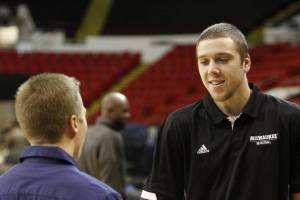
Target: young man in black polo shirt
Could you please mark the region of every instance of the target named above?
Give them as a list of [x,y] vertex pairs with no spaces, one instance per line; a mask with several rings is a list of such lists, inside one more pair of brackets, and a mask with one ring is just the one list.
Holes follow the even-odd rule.
[[159,133],[152,170],[142,193],[142,199],[155,200],[260,200],[300,200],[300,107],[296,105],[263,93],[253,84],[248,84],[246,73],[250,70],[251,63],[247,43],[243,34],[233,25],[225,23],[220,23],[209,27],[201,33],[196,49],[197,53],[198,69],[203,83],[210,94],[202,100],[178,110],[171,114],[166,120],[162,126]]

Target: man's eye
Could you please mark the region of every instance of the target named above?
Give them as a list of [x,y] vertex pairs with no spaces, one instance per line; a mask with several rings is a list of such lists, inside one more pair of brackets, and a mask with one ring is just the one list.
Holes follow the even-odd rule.
[[209,63],[209,61],[205,60],[201,60],[200,59],[199,64],[204,65],[208,65]]
[[228,63],[229,59],[227,58],[219,58],[218,57],[217,62],[222,63]]

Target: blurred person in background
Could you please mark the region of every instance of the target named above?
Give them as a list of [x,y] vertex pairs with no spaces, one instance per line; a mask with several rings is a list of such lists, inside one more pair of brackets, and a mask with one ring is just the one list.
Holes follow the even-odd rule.
[[17,6],[16,11],[16,22],[18,26],[19,30],[19,41],[29,41],[31,38],[31,36],[36,27],[32,17],[29,9],[27,5],[25,4],[21,4]]
[[0,27],[3,26],[8,26],[12,24],[13,18],[13,14],[12,16],[11,9],[6,5],[0,5]]
[[201,33],[196,48],[198,70],[203,83],[209,94],[204,99],[180,109],[169,115],[159,131],[152,170],[141,195],[142,199],[155,200],[203,200],[300,200],[300,109],[299,105],[262,93],[253,83],[248,83],[247,76],[251,66],[251,62],[247,42],[243,33],[233,25],[226,23],[219,23],[209,27]]
[[89,128],[87,136],[79,163],[82,170],[108,184],[119,192],[125,197],[125,154],[123,138],[120,132],[126,125],[130,117],[129,104],[126,95],[116,92],[105,95],[101,103],[101,116],[97,118],[95,125]]
[[15,108],[17,119],[23,131],[31,146],[26,149],[20,157],[20,163],[13,167],[8,171],[0,176],[0,200],[29,200],[33,199],[38,200],[57,199],[72,200],[76,199],[84,200],[88,199],[93,200],[120,200],[121,196],[113,189],[104,183],[80,171],[77,165],[76,160],[80,157],[82,148],[86,135],[87,126],[86,117],[86,109],[84,108],[79,88],[80,84],[76,79],[60,74],[47,73],[34,76],[29,79],[19,87],[16,96]]
[[1,131],[0,150],[0,173],[2,173],[9,169],[11,167],[19,162],[19,157],[24,149],[29,145],[29,144],[18,124],[19,123],[15,120],[14,120],[5,128]]

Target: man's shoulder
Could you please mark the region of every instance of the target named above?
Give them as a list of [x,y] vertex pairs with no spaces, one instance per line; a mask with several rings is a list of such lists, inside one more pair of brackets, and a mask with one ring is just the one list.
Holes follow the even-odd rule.
[[87,140],[92,143],[100,143],[105,142],[108,140],[114,140],[118,139],[119,133],[116,131],[105,125],[101,124],[96,124],[93,126],[89,127],[87,134],[87,136],[86,140]]
[[272,112],[276,110],[280,113],[279,114],[284,116],[287,115],[295,115],[300,117],[300,106],[297,104],[290,101],[285,100],[275,96],[269,94],[261,93],[266,97],[265,99],[264,106],[267,110],[265,111],[270,111],[270,113],[274,113]]
[[7,172],[0,176],[0,185],[4,187],[0,187],[0,195],[6,195],[10,193],[10,195],[20,194],[21,193],[26,196],[30,195],[34,195],[38,199],[44,199],[40,197],[44,197],[46,199],[84,199],[95,199],[99,200],[103,199],[120,199],[120,195],[113,189],[104,183],[100,181],[95,178],[90,176],[85,173],[80,171],[75,167],[65,167],[55,170],[55,172],[45,172],[43,173],[39,172],[39,175],[34,174],[34,169],[26,169],[30,174],[26,176],[21,174],[20,174],[24,168],[22,164],[18,164],[18,165]]
[[201,115],[202,111],[204,110],[203,101],[204,100],[201,100],[194,103],[186,105],[180,108],[169,114],[165,122],[167,124],[174,124],[172,123],[180,124],[184,124],[192,122],[193,117]]
[[85,199],[121,199],[121,197],[119,193],[117,192],[112,188],[103,182],[89,175],[84,172],[80,172],[81,180],[80,179],[77,186],[78,188],[77,189],[82,191],[79,192],[80,194],[85,193],[87,198]]
[[117,192],[112,188],[103,182],[89,175],[84,172],[80,171],[80,172],[77,177],[79,178],[77,183],[80,188],[83,188],[92,192],[100,192],[109,195],[113,194],[117,194]]
[[64,194],[65,192],[72,193],[73,197],[69,199],[81,199],[83,198],[76,198],[83,195],[84,194],[85,199],[106,199],[106,198],[110,199],[109,196],[113,197],[117,197],[111,199],[118,199],[119,195],[115,190],[103,182],[81,171],[76,168],[71,169],[73,170],[66,170],[66,172],[62,173],[61,176],[61,181],[56,182],[54,186],[65,188],[65,191],[62,191]]
[[104,123],[96,123],[90,126],[89,127],[88,132],[93,132],[98,133],[107,134],[111,132],[116,132],[115,130],[110,127],[110,126]]

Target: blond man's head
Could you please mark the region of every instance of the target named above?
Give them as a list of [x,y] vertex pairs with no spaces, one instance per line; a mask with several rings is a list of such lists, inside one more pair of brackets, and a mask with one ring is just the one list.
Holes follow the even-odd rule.
[[82,104],[82,100],[80,94],[80,82],[74,78],[62,74],[46,73],[44,74],[40,74],[32,77],[22,84],[18,89],[16,96],[15,108],[17,119],[27,138],[37,144],[50,143],[55,143],[60,140],[67,127],[69,118],[73,115],[80,115],[83,111],[84,108]]

